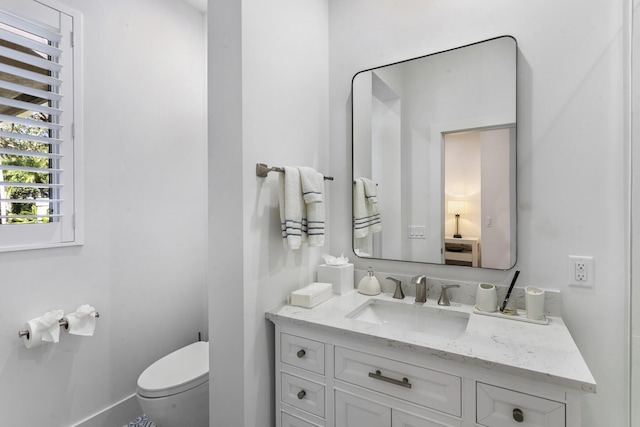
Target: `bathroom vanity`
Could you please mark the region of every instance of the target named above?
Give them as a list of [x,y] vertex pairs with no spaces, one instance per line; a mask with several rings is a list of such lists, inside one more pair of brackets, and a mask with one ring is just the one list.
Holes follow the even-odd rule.
[[546,326],[475,314],[472,306],[453,303],[451,307],[441,308],[431,299],[423,306],[409,298],[394,300],[387,294],[371,297],[353,292],[337,296],[313,309],[285,305],[266,313],[267,318],[275,324],[275,353],[277,427],[450,427],[477,426],[497,427],[510,426],[580,427],[580,399],[584,393],[596,393],[596,383],[561,318],[550,317]]

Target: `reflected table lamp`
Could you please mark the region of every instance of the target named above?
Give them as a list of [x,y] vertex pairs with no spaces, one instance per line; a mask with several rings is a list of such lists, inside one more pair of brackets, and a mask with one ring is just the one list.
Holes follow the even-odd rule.
[[455,214],[456,221],[456,225],[455,234],[452,236],[455,238],[460,238],[462,237],[459,231],[459,224],[460,214],[466,213],[467,202],[462,200],[452,200],[448,202],[448,214]]

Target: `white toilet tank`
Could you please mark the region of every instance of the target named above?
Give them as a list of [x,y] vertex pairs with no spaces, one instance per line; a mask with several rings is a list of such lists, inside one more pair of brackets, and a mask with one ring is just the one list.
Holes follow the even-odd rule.
[[160,427],[205,427],[209,426],[208,395],[209,361],[208,342],[197,342],[180,349],[158,360],[148,367],[140,376],[137,383],[137,397],[144,413],[156,424]]

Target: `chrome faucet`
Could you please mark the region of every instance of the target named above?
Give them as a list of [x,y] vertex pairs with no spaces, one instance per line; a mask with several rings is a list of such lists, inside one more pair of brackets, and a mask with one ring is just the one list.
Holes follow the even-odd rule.
[[458,288],[461,286],[456,284],[451,284],[447,285],[443,284],[442,286],[441,284],[441,293],[440,297],[438,301],[438,305],[445,306],[450,306],[450,302],[447,293],[447,289],[450,288]]
[[416,295],[415,302],[422,303],[426,302],[426,276],[422,275],[412,277],[411,282],[412,284],[416,285]]

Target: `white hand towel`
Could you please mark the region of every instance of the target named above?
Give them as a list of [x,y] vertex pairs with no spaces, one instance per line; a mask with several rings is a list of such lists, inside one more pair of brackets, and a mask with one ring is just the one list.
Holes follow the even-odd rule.
[[354,237],[359,238],[367,237],[367,234],[381,231],[381,218],[376,203],[367,203],[365,193],[363,179],[361,178],[354,179],[353,198],[353,206],[354,216],[353,221],[354,233]]
[[40,324],[38,329],[42,332],[42,340],[44,341],[56,343],[59,342],[60,328],[60,324],[59,322],[62,318],[64,314],[63,310],[52,310],[31,321],[36,321]]
[[307,204],[307,223],[308,245],[314,247],[319,247],[324,245],[325,227],[325,213],[324,202],[318,202],[318,203]]
[[361,178],[363,183],[364,189],[365,198],[368,204],[373,204],[378,202],[377,193],[377,187],[375,183],[371,180],[367,178]]
[[300,175],[297,168],[284,166],[284,182],[283,199],[280,203],[284,202],[284,218],[282,224],[283,230],[289,249],[295,250],[300,248],[304,235],[304,240],[306,240],[306,215],[304,211],[306,207],[302,197]]
[[96,322],[95,315],[96,317],[96,309],[88,304],[85,304],[78,307],[77,311],[64,316],[68,323],[68,332],[73,335],[90,336],[94,334]]
[[286,227],[285,198],[284,173],[278,173],[278,190],[279,210],[281,226],[281,231],[283,244],[285,248],[288,248],[288,244]]
[[353,193],[353,207],[354,217],[353,221],[354,233],[354,237],[359,238],[365,238],[368,234],[367,215],[367,207],[362,179],[358,178],[354,180]]
[[324,186],[324,176],[310,167],[299,167],[301,186],[303,198],[306,204],[307,232],[309,246],[318,247],[324,245],[325,225]]
[[323,193],[324,183],[324,177],[314,169],[309,167],[299,167],[302,192],[305,203],[310,204],[324,201]]
[[381,221],[381,216],[378,209],[377,204],[368,204],[368,209],[370,221],[369,226],[369,232],[372,233],[380,232],[382,228]]

